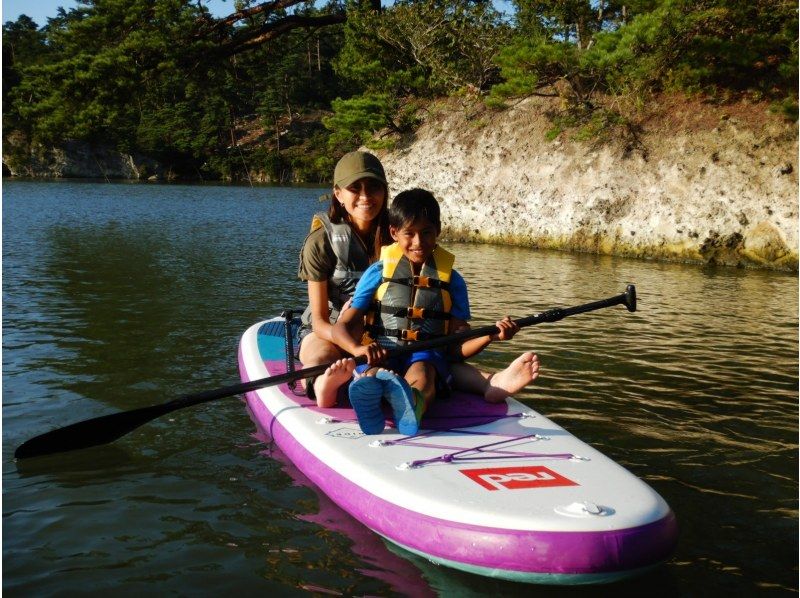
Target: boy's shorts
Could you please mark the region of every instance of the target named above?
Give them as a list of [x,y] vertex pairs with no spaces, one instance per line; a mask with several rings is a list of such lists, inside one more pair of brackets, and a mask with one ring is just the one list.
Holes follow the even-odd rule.
[[[403,377],[412,364],[420,361],[424,361],[432,364],[436,371],[437,377],[436,384],[437,394],[445,395],[449,394],[450,386],[452,377],[450,371],[449,363],[446,358],[441,352],[434,350],[424,350],[391,357],[384,363],[377,366],[393,371]],[[356,367],[356,372],[360,374],[373,367],[367,364],[363,364]]]

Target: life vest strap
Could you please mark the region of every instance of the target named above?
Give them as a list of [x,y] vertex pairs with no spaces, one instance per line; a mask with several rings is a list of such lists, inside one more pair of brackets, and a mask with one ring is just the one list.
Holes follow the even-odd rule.
[[445,335],[427,333],[419,330],[407,329],[389,329],[376,326],[368,326],[367,329],[371,335],[383,336],[396,338],[403,341],[420,341],[447,336]]
[[380,303],[376,310],[400,318],[412,319],[416,320],[429,319],[449,320],[452,316],[447,312],[415,306],[396,306]]
[[400,284],[407,286],[425,288],[430,288],[449,289],[451,283],[441,280],[432,278],[425,276],[415,275],[415,276],[404,278],[400,278],[382,277],[382,283],[390,282]]

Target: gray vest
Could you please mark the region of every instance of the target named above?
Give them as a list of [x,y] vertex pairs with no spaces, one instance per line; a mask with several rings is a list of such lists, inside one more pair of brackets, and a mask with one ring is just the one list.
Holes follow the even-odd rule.
[[[332,223],[327,213],[321,212],[314,215],[311,228],[312,232],[322,226],[330,243],[337,260],[334,272],[328,280],[328,288],[329,306],[331,323],[335,322],[344,303],[352,296],[357,283],[370,263],[370,257],[350,225],[346,223]],[[301,319],[304,326],[311,326],[311,319],[310,306],[306,307]]]

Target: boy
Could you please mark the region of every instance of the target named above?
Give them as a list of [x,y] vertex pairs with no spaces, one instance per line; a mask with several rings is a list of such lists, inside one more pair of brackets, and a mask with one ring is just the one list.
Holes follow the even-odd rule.
[[[350,308],[342,313],[332,332],[333,341],[352,356],[367,355],[368,364],[357,368],[363,375],[350,384],[350,400],[364,434],[379,434],[385,426],[380,402],[384,397],[390,403],[398,430],[405,435],[417,434],[420,419],[438,390],[445,390],[451,377],[448,356],[456,361],[476,354],[492,341],[510,339],[518,328],[508,317],[497,324],[502,332],[439,350],[425,350],[386,359],[390,348],[467,329],[470,315],[466,284],[460,274],[452,268],[454,256],[436,244],[441,228],[438,202],[430,192],[418,188],[399,193],[389,209],[389,230],[395,244],[383,248],[380,260],[367,269],[357,285]],[[469,390],[482,392],[488,400],[502,400],[538,376],[538,359],[533,353],[524,353],[501,373],[483,376],[478,373],[468,378]],[[386,369],[374,367],[385,361]]]

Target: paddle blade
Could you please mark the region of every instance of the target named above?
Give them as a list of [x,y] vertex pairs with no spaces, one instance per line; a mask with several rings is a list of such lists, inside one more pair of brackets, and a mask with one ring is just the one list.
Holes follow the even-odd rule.
[[15,459],[21,459],[80,449],[110,443],[140,426],[172,410],[167,408],[169,404],[146,407],[129,411],[115,413],[75,423],[29,439],[16,449],[14,455]]

